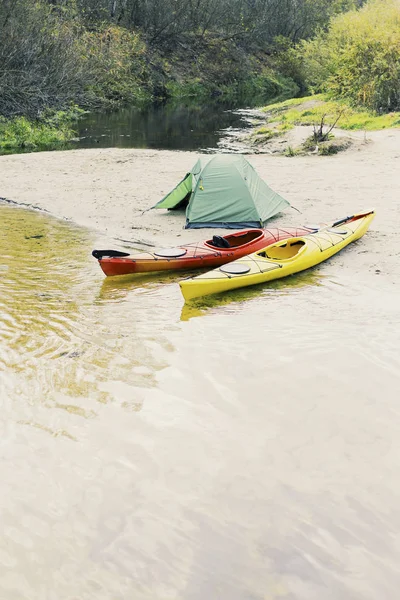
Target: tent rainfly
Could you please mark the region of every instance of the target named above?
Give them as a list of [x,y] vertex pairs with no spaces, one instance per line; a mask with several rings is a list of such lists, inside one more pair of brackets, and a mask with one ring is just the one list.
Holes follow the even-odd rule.
[[221,154],[212,156],[205,156],[199,159],[191,170],[177,186],[152,208],[174,209],[186,207],[186,228],[205,228],[218,227],[229,228],[262,227],[267,220],[291,204],[275,192],[261,179],[252,166],[241,154],[227,155]]

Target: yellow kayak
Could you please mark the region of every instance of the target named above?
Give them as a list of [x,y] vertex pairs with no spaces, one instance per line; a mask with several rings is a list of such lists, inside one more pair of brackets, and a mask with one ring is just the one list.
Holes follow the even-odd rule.
[[298,237],[290,238],[270,245],[256,252],[195,277],[186,279],[180,282],[181,291],[186,301],[187,300],[266,282],[280,278],[299,272],[323,262],[366,233],[376,213],[372,210],[338,220],[330,226],[323,227],[313,233]]

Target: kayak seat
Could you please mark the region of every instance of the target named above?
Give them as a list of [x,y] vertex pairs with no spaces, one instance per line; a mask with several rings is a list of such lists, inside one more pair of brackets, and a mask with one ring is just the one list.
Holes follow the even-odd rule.
[[214,235],[212,239],[212,245],[218,248],[230,248],[230,244],[229,241],[222,237],[223,236]]

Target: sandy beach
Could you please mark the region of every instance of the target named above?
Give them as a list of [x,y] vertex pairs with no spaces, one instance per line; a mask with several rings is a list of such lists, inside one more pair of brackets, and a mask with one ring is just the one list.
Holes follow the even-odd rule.
[[[148,210],[180,181],[197,160],[198,153],[184,152],[109,148],[23,154],[0,157],[0,196],[14,202],[45,210],[54,215],[94,229],[113,241],[116,248],[129,245],[138,248],[148,245],[171,245],[203,238],[211,230],[184,230],[185,214],[160,210]],[[315,156],[287,157],[264,154],[252,154],[245,156],[270,186],[290,201],[300,212],[290,208],[270,221],[271,225],[291,225],[317,223],[332,220],[366,208],[376,208],[377,214],[372,230],[378,253],[383,236],[390,236],[392,252],[380,257],[386,263],[394,251],[394,237],[400,223],[400,210],[398,202],[400,178],[400,129],[367,133],[366,141],[360,133],[353,135],[356,142],[351,149],[334,156]]]

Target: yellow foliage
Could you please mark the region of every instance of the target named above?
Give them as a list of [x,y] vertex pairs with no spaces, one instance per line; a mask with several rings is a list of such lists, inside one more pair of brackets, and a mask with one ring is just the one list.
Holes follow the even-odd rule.
[[316,39],[302,44],[305,61],[308,67],[310,85],[332,93],[338,97],[347,97],[356,104],[361,104],[368,107],[385,111],[400,108],[400,0],[370,0],[363,8],[339,15],[332,22],[328,32],[320,34]]

